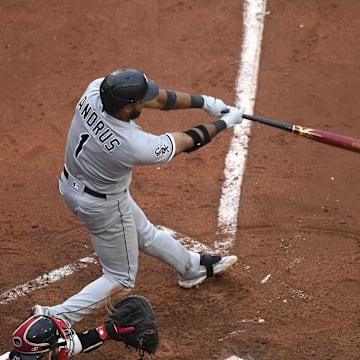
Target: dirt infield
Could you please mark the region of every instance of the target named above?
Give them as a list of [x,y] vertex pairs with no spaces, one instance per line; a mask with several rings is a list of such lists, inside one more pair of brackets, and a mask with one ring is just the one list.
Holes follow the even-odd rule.
[[[120,67],[130,66],[143,70],[162,87],[219,97],[229,104],[234,102],[242,39],[243,3],[235,0],[129,1],[54,1],[16,0],[0,3],[1,35],[0,39],[1,99],[1,201],[0,205],[1,263],[0,294],[41,275],[93,254],[87,234],[63,203],[57,189],[67,132],[77,100],[90,81]],[[176,285],[176,274],[166,266],[141,254],[135,293],[146,296],[153,305],[158,318],[161,340],[156,359],[222,359],[235,355],[247,359],[355,359],[360,357],[360,224],[359,179],[355,172],[359,154],[315,142],[259,124],[253,124],[243,182],[235,243],[229,251],[241,260],[231,273],[207,282],[197,289],[183,290]],[[360,91],[360,4],[359,0],[303,1],[268,0],[257,92],[254,113],[261,116],[360,138],[358,95]],[[217,239],[217,218],[225,158],[232,132],[228,130],[198,152],[180,156],[167,165],[136,169],[131,191],[135,199],[155,224],[165,226],[211,247]],[[26,317],[32,304],[53,305],[78,291],[102,272],[99,265],[93,264],[48,287],[0,305],[0,355],[9,349],[11,333],[16,325]],[[159,112],[146,110],[139,123],[147,130],[157,133],[186,129],[209,119],[202,111]],[[108,343],[84,359],[135,359],[137,354],[116,343]],[[101,312],[90,316],[76,326],[79,330],[99,324],[107,315]]]

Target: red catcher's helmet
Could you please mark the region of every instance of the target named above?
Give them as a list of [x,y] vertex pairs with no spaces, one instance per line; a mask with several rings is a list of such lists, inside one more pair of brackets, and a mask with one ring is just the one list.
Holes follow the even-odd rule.
[[56,319],[49,316],[41,315],[37,315],[29,318],[21,324],[18,327],[12,334],[12,339],[14,348],[10,355],[10,359],[15,360],[35,360],[39,359],[45,355],[50,351],[58,347],[60,338],[65,339],[65,336],[62,328],[58,324]]

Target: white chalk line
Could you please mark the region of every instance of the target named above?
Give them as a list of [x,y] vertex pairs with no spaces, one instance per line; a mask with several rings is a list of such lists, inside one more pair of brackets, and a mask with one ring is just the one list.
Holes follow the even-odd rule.
[[[213,244],[216,249],[212,252],[226,251],[234,244],[237,227],[237,220],[243,175],[245,171],[248,141],[250,132],[250,122],[244,121],[243,125],[234,127],[234,135],[231,140],[230,149],[226,158],[224,171],[225,179],[222,189],[218,214],[218,234],[222,238]],[[247,113],[251,114],[254,106],[257,84],[257,80],[261,48],[263,25],[266,8],[266,0],[244,0],[243,22],[244,26],[242,52],[241,50],[239,74],[236,85],[236,104],[240,103],[247,108]],[[94,257],[86,257],[74,263],[48,273],[4,293],[0,295],[0,304],[5,304],[27,294],[47,286],[83,268],[96,261]],[[192,246],[195,251],[201,250],[212,251],[208,247],[181,234],[178,241],[183,241],[186,246]],[[232,355],[228,360],[242,359]],[[6,359],[6,353],[0,359]]]
[[[222,188],[218,213],[218,229],[221,240],[215,242],[215,249],[229,249],[234,243],[237,227],[238,212],[240,205],[240,198],[242,181],[245,170],[251,122],[244,120],[242,124],[235,127],[228,154],[226,158],[224,171],[225,179]],[[236,105],[240,104],[246,108],[246,113],[251,114],[253,113],[257,87],[257,81],[259,68],[263,29],[266,10],[266,0],[254,0],[252,1],[244,0],[243,22],[244,26],[243,33],[243,41],[240,59],[240,64],[239,71],[236,83]]]
[[[243,176],[245,172],[247,153],[251,123],[246,121],[239,125],[234,127],[234,135],[231,140],[230,148],[225,161],[225,167],[224,172],[225,180],[223,184],[218,213],[218,230],[221,240],[215,242],[215,249],[227,249],[231,248],[235,240],[237,225],[238,211],[240,207],[240,199]],[[257,81],[259,68],[262,39],[264,24],[264,19],[266,12],[266,0],[244,0],[243,23],[243,41],[240,59],[240,66],[236,86],[236,105],[241,105],[246,107],[246,113],[251,114],[253,113],[257,87]],[[225,360],[244,360],[234,355]],[[230,334],[239,335],[238,330]]]
[[5,292],[0,295],[0,304],[3,305],[13,301],[20,297],[27,295],[35,291],[46,287],[70,275],[79,270],[88,266],[88,264],[97,263],[97,260],[93,257],[85,257],[74,263],[66,265],[63,267],[53,270],[38,277]]
[[[89,264],[96,264],[98,262],[94,253],[91,256],[83,258],[73,263],[51,271],[5,292],[0,295],[0,305],[4,305],[13,301],[20,297],[28,295],[37,290],[42,289],[84,268],[88,267]],[[160,229],[168,231],[181,243],[192,251],[200,252],[215,253],[212,249],[201,243],[194,240],[189,237],[162,226],[159,226]]]

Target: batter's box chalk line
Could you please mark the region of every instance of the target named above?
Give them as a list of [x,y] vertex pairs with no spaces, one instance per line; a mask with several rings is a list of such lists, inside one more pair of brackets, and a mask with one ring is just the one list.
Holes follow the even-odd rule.
[[0,295],[0,304],[6,304],[17,299],[18,298],[29,294],[35,291],[46,287],[76,272],[83,268],[85,268],[90,264],[98,263],[94,257],[85,257],[74,263],[67,265],[44,274],[36,278],[31,280],[24,284],[16,286],[16,287],[5,292]]
[[[92,254],[92,256],[82,258],[76,262],[51,271],[40,276],[5,292],[0,295],[0,305],[8,304],[20,297],[25,296],[37,290],[42,289],[90,265],[98,263],[96,259],[96,254]],[[183,235],[165,227],[159,226],[160,229],[168,231],[181,243],[192,251],[201,252],[212,254],[216,253],[211,248],[187,236]]]

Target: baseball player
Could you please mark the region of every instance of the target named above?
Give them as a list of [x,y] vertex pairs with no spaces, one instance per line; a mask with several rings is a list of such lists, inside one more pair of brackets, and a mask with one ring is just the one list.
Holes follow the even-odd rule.
[[98,348],[107,340],[122,341],[127,348],[135,348],[143,359],[144,353],[155,354],[159,341],[157,324],[154,312],[147,298],[137,295],[126,297],[107,310],[110,316],[108,320],[98,327],[79,332],[75,331],[65,319],[53,316],[39,315],[31,316],[20,324],[12,334],[12,341],[13,349],[6,355],[5,360],[67,360],[80,353],[88,353]]
[[96,349],[102,345],[104,341],[110,339],[104,330],[104,325],[99,327],[82,332],[76,332],[66,320],[52,316],[39,315],[35,315],[30,317],[18,326],[12,335],[12,340],[14,348],[8,353],[8,360],[67,360],[80,353],[86,353]]
[[[160,164],[168,162],[180,153],[195,151],[210,142],[212,138],[224,130],[242,122],[243,108],[228,107],[222,100],[206,95],[192,95],[167,89],[161,89],[141,71],[129,68],[122,68],[91,82],[76,105],[74,116],[68,133],[64,168],[59,181],[59,188],[65,202],[71,211],[78,216],[89,232],[92,243],[102,268],[102,276],[86,286],[79,292],[62,303],[55,306],[33,306],[33,314],[40,314],[62,316],[72,324],[94,309],[102,306],[108,297],[134,288],[138,267],[139,250],[160,260],[175,269],[178,275],[178,285],[184,288],[192,288],[204,282],[208,277],[221,274],[230,269],[238,260],[235,255],[221,257],[198,253],[188,250],[169,233],[154,226],[133,199],[130,193],[132,170],[135,166]],[[155,135],[143,130],[135,121],[140,115],[144,107],[166,111],[176,109],[195,108],[202,109],[211,116],[216,117],[215,121],[183,131]]]

